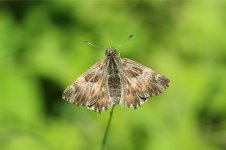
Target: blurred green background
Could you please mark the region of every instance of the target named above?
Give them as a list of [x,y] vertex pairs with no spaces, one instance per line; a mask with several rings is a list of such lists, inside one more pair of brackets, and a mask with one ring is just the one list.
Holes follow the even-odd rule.
[[[201,149],[210,150],[221,150],[226,149],[226,3],[222,1],[182,1],[178,0],[172,1],[163,0],[159,1],[93,1],[36,1],[32,2],[12,1],[0,1],[0,150],[96,150],[100,148],[109,115],[110,110],[99,114],[84,107],[78,107],[62,100],[61,95],[64,89],[93,64],[104,58],[105,48],[111,45],[116,47],[125,41],[130,34],[135,34],[133,38],[117,50],[121,57],[126,57],[139,62],[169,77],[171,81],[170,87],[160,95],[152,98],[140,108],[135,110],[120,106],[116,106],[107,142],[106,149],[111,150],[197,150]],[[88,40],[102,47],[102,49],[96,49],[82,42]]]

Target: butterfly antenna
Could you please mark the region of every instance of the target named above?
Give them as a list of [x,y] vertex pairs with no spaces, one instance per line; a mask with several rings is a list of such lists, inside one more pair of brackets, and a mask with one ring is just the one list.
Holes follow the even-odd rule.
[[129,40],[130,39],[134,36],[132,34],[127,38],[129,39],[127,39],[122,43],[120,45],[116,47],[116,49],[121,47],[125,45]]
[[89,41],[85,41],[87,40],[83,41],[87,44],[92,46],[96,48],[102,48],[99,46],[95,45]]

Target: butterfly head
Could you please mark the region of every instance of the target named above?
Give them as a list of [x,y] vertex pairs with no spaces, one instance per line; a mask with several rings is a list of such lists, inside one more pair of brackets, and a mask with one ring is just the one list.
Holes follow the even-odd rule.
[[115,48],[114,48],[111,46],[105,50],[107,51],[105,52],[106,56],[115,56],[116,55],[116,51]]

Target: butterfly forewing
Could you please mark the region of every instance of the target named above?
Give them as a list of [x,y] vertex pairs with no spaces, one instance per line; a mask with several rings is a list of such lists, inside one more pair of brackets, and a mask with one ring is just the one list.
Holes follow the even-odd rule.
[[168,79],[164,76],[154,71],[149,68],[142,65],[132,60],[126,58],[122,58],[120,59],[121,65],[121,76],[123,80],[124,93],[124,97],[125,98],[121,99],[121,103],[125,104],[129,107],[132,107],[131,106],[135,108],[144,102],[147,98],[152,96],[157,95],[160,93],[169,86],[169,79]]
[[83,74],[74,82],[64,90],[63,96],[62,96],[65,100],[70,102],[74,104],[86,106],[96,111],[100,112],[104,109],[106,109],[108,104],[107,103],[108,98],[106,94],[104,85],[105,79],[105,61],[103,61],[97,63],[90,68]]

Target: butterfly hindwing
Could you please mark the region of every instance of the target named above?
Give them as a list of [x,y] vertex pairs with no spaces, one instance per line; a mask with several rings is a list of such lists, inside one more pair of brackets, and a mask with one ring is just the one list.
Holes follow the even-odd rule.
[[74,104],[85,106],[94,110],[100,112],[108,107],[108,103],[107,102],[108,98],[105,91],[104,83],[105,77],[104,73],[105,69],[105,61],[103,61],[97,63],[90,68],[83,74],[74,82],[64,90],[63,96],[62,96],[65,100],[70,102]]
[[168,79],[164,76],[154,71],[149,68],[142,65],[132,60],[126,58],[122,58],[120,59],[122,71],[121,75],[123,80],[124,88],[124,99],[121,100],[121,103],[125,104],[129,107],[132,107],[131,106],[135,108],[141,104],[148,98],[152,96],[158,95],[160,93],[169,86],[169,79]]

